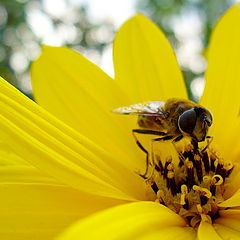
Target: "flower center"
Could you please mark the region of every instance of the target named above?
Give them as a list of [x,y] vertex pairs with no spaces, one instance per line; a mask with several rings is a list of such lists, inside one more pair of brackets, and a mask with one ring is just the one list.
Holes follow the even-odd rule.
[[226,178],[228,178],[233,169],[233,164],[224,162],[224,161],[211,147],[199,147],[192,143],[186,143],[181,149],[177,145],[176,147],[179,157],[177,162],[173,160],[172,156],[169,156],[162,160],[159,153],[153,152],[154,157],[154,161],[149,172],[150,174],[146,181],[154,191],[156,195],[156,201],[166,206],[184,218],[190,227],[197,227],[202,219],[211,222],[214,218],[218,217],[218,204],[224,201],[224,186]]

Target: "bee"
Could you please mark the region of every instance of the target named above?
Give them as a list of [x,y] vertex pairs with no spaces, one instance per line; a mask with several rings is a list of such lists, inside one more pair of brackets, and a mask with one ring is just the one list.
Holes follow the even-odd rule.
[[[183,137],[187,137],[191,138],[191,139],[196,151],[198,147],[198,142],[202,142],[206,139],[209,127],[211,126],[213,121],[211,113],[205,108],[189,100],[174,98],[172,98],[165,101],[152,101],[130,105],[114,109],[113,112],[122,114],[137,115],[138,117],[138,123],[139,129],[133,129],[132,131],[137,144],[141,150],[147,154],[146,164],[148,169],[149,161],[149,156],[148,152],[138,140],[135,134],[146,134],[155,135],[159,137],[152,139],[153,142],[160,141],[172,140],[173,143],[180,141]],[[147,173],[147,168],[146,171],[143,175],[144,177]]]

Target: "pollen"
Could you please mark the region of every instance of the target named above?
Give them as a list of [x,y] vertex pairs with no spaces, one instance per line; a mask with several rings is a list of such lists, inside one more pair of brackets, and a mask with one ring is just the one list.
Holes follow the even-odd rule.
[[169,208],[181,216],[186,220],[187,225],[194,228],[198,227],[201,221],[207,221],[211,223],[214,219],[218,217],[218,213],[219,209],[218,204],[224,201],[225,182],[230,175],[233,169],[233,163],[225,162],[214,149],[207,146],[200,147],[195,143],[189,142],[180,148],[175,147],[179,157],[177,162],[173,160],[172,156],[169,156],[164,159],[161,159],[160,155],[155,152],[152,153],[154,160],[150,167],[149,175],[146,179],[147,184],[151,187],[155,194],[155,201]]

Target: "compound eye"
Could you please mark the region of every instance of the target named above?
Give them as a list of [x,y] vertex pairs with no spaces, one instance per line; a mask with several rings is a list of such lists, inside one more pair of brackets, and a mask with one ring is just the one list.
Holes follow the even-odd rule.
[[202,115],[200,118],[201,121],[205,122],[208,126],[209,128],[212,124],[211,120],[205,115]]
[[195,111],[193,107],[192,109],[185,111],[179,118],[178,123],[179,129],[183,132],[190,134],[192,133],[195,127],[197,118],[196,112]]

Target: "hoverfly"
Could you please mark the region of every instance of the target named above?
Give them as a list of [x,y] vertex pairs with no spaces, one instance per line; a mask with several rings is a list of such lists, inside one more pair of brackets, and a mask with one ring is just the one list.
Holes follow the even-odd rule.
[[199,105],[189,100],[174,98],[172,98],[165,101],[152,101],[130,105],[114,109],[113,112],[116,113],[125,114],[138,115],[138,123],[139,129],[133,129],[132,132],[137,144],[142,151],[146,153],[147,157],[146,162],[146,172],[141,176],[145,177],[148,171],[149,159],[148,152],[138,140],[135,134],[146,134],[155,135],[159,137],[152,139],[153,142],[160,141],[172,140],[173,143],[179,141],[184,137],[190,137],[196,151],[198,148],[198,142],[203,142],[206,138],[210,138],[207,134],[209,128],[212,124],[212,116],[210,112],[206,109]]

